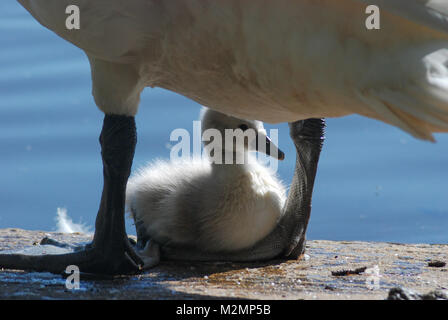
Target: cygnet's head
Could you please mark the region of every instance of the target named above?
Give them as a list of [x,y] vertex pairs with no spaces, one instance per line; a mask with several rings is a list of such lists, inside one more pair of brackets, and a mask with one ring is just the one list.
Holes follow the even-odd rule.
[[283,161],[285,155],[271,140],[267,135],[262,122],[261,121],[240,119],[213,110],[205,107],[201,110],[202,132],[202,136],[205,148],[213,144],[215,149],[214,140],[218,130],[222,139],[222,150],[226,152],[240,153],[248,151],[255,151],[262,152]]

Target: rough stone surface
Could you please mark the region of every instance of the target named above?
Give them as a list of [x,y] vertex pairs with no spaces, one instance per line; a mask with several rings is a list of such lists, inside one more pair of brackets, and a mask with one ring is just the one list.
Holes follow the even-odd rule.
[[[448,245],[377,243],[342,241],[327,241],[316,240],[307,242],[307,257],[298,261],[274,261],[259,263],[210,263],[166,262],[140,275],[107,279],[81,279],[80,290],[68,290],[65,286],[65,279],[55,274],[4,270],[0,270],[0,299],[196,299],[231,299],[238,298],[261,299],[387,299],[391,288],[402,287],[412,293],[426,293],[436,290],[443,293],[434,296],[444,296],[448,287]],[[91,240],[89,235],[52,233],[15,229],[2,229],[0,233],[0,250],[16,250],[35,245],[45,236],[70,243],[77,243]],[[403,297],[404,295],[396,291],[395,296]],[[429,263],[434,261],[443,262],[434,264]]]

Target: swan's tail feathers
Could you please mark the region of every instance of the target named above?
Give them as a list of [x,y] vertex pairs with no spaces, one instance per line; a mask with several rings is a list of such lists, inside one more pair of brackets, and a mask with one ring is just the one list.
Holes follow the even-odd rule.
[[396,83],[392,86],[368,89],[358,95],[375,115],[374,117],[396,126],[408,132],[419,139],[434,141],[433,132],[448,132],[448,49],[444,49],[427,56],[423,59],[425,73],[419,74],[419,76],[412,76],[406,79],[401,83]]
[[362,95],[363,101],[374,109],[377,118],[396,126],[402,129],[417,138],[434,142],[433,132],[448,132],[448,99],[439,101],[436,101],[433,96],[421,98],[419,94],[409,95],[399,92],[386,89],[380,91],[376,90],[372,90],[367,94]]

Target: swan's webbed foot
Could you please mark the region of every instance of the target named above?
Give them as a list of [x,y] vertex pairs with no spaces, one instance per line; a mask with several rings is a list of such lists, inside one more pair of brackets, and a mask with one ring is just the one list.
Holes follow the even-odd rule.
[[[129,244],[126,249],[124,258],[115,252],[108,258],[98,258],[92,257],[92,261],[97,261],[98,266],[96,268],[93,264],[87,265],[81,270],[85,270],[82,273],[84,277],[89,274],[97,274],[101,273],[108,274],[117,274],[112,270],[125,270],[117,273],[133,273],[133,270],[139,271],[143,268],[141,266],[147,264],[139,250],[136,247],[136,241],[132,238],[128,237]],[[51,246],[63,249],[68,252],[84,252],[88,255],[87,251],[92,251],[93,247],[91,243],[83,245],[77,245],[61,242],[45,236],[39,243],[40,245]],[[117,261],[121,261],[124,260],[130,260],[125,262],[130,263],[130,268],[116,267],[109,268],[111,264],[107,261],[111,261],[115,264]],[[65,258],[61,261],[65,264],[70,261],[74,256],[70,257],[69,254],[65,254]],[[94,272],[93,269],[97,269],[101,272]],[[51,265],[57,265],[54,260]],[[89,278],[97,278],[93,275]],[[127,268],[131,271],[126,272]],[[104,261],[99,264],[98,261]],[[85,262],[80,264],[84,266]],[[110,272],[106,270],[110,268]]]
[[[60,248],[66,249],[70,249],[74,251],[80,251],[86,248],[86,245],[75,245],[58,241],[54,239],[48,237],[44,237],[39,243],[41,245],[51,245]],[[137,243],[134,239],[129,237],[128,239],[131,245],[134,247],[138,244]]]
[[[106,115],[100,139],[102,149],[104,184],[100,208],[97,215],[95,233],[93,242],[83,248],[77,248],[74,252],[63,254],[34,255],[14,254],[0,254],[0,268],[41,271],[47,271],[55,273],[63,273],[69,265],[77,265],[80,272],[98,274],[129,274],[139,272],[144,262],[135,251],[126,234],[124,219],[125,193],[127,181],[130,173],[136,142],[136,131],[134,117],[111,115]],[[45,240],[51,244],[57,244],[53,241]],[[59,246],[69,247],[60,244]]]
[[69,249],[75,251],[79,251],[85,248],[85,246],[79,246],[71,244],[58,241],[54,239],[48,237],[44,237],[39,243],[41,245],[49,245],[64,249]]
[[142,261],[129,243],[124,242],[121,248],[114,250],[111,248],[104,250],[100,248],[89,245],[83,248],[77,247],[73,253],[59,254],[31,255],[21,254],[0,254],[0,267],[7,269],[24,270],[44,272],[50,272],[60,274],[64,272],[68,266],[73,265],[77,266],[82,273],[103,274],[115,275],[116,274],[130,274],[135,273],[141,270]]

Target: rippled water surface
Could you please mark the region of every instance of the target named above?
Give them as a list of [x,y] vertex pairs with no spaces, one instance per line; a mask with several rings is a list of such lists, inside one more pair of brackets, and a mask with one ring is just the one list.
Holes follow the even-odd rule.
[[[97,110],[90,93],[90,73],[87,59],[81,51],[38,24],[16,1],[4,0],[0,5],[0,228],[11,227],[46,230],[54,230],[57,207],[65,207],[74,221],[93,226],[102,187],[102,171],[98,140],[103,115]],[[418,141],[397,129],[372,120],[353,116],[345,118],[328,120],[327,140],[320,163],[308,236],[312,239],[334,239],[415,242],[448,243],[448,135],[437,135],[438,144]],[[139,138],[134,165],[136,169],[155,157],[168,158],[169,133],[176,128],[192,129],[192,121],[196,120],[201,106],[176,94],[158,89],[147,89],[143,92],[141,107],[137,119]],[[280,164],[279,175],[288,184],[293,173],[294,153],[286,125],[266,127],[280,129],[280,146],[286,153],[287,159]],[[132,225],[128,222],[128,231],[133,233]]]

